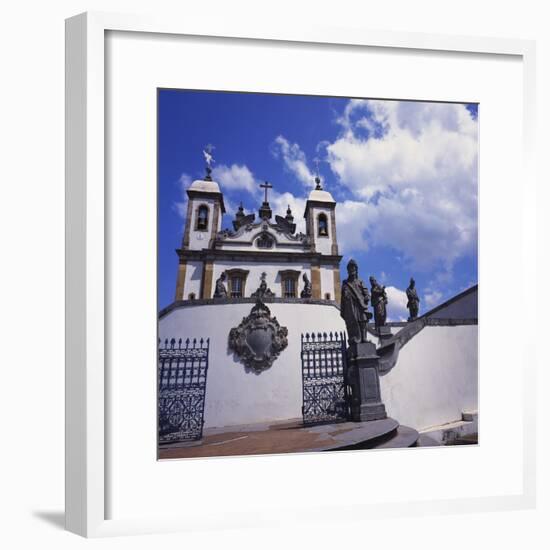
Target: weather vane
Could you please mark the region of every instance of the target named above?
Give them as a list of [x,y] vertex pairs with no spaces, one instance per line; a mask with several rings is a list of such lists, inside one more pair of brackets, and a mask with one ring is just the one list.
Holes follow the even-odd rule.
[[316,186],[316,190],[321,190],[321,182],[319,169],[319,165],[320,161],[319,158],[315,157],[313,161],[314,161],[316,168],[316,174],[315,178]]
[[203,154],[206,164],[206,179],[211,179],[212,165],[215,161],[214,157],[213,157],[212,153],[215,148],[212,144],[207,144],[203,150]]

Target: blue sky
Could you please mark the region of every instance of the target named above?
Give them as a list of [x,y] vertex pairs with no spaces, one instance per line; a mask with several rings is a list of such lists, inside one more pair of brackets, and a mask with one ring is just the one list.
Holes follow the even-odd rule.
[[246,212],[257,212],[263,195],[258,185],[266,179],[274,185],[270,200],[274,213],[283,214],[289,204],[300,227],[303,231],[303,210],[307,196],[314,186],[315,158],[319,159],[319,169],[325,189],[329,190],[337,201],[336,218],[340,253],[344,256],[341,266],[343,279],[348,260],[352,257],[359,263],[360,275],[366,281],[371,274],[388,287],[389,317],[396,320],[406,317],[404,290],[411,276],[415,277],[421,300],[421,312],[429,309],[477,282],[477,219],[478,125],[476,105],[241,93],[159,90],[158,129],[159,239],[159,308],[164,307],[173,301],[177,268],[176,248],[181,245],[186,211],[186,189],[194,179],[204,176],[203,147],[209,143],[214,145],[214,179],[220,184],[228,211],[223,220],[223,227],[229,227],[239,202],[243,203]]

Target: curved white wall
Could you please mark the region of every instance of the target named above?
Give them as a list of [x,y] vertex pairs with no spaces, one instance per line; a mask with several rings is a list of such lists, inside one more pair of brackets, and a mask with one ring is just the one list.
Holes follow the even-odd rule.
[[280,324],[288,328],[288,346],[280,355],[269,369],[258,374],[246,371],[244,365],[237,360],[227,346],[229,330],[237,326],[250,311],[254,304],[228,304],[181,307],[170,312],[159,321],[159,338],[210,337],[210,352],[205,411],[205,427],[217,427],[287,419],[301,417],[302,395],[301,360],[301,334],[313,329],[317,332],[345,331],[345,325],[336,307],[328,305],[279,303],[267,305]]
[[460,419],[463,410],[478,409],[478,325],[462,325],[460,326],[426,326],[401,349],[396,366],[380,379],[382,396],[388,415],[411,427],[418,429],[438,425]]

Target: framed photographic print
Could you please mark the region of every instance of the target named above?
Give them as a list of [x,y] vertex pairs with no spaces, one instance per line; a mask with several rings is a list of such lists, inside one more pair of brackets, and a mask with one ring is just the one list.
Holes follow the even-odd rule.
[[535,348],[501,344],[509,329],[510,280],[521,295],[534,269],[532,199],[533,43],[523,41],[315,29],[188,28],[182,23],[89,12],[67,21],[67,529],[88,536],[315,520],[319,517],[358,519],[364,516],[529,507],[534,501],[534,435],[530,418],[534,396],[530,374]]

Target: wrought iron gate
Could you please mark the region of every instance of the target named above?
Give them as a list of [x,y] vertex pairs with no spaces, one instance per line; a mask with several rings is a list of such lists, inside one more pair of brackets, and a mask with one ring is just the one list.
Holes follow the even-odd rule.
[[302,334],[301,341],[302,374],[303,388],[303,401],[302,412],[304,424],[308,425],[312,424],[341,422],[349,419],[348,394],[346,379],[346,338],[344,333],[334,333],[311,333]]
[[158,417],[159,443],[165,443],[188,440],[196,440],[201,438],[204,420],[204,410],[209,351],[209,339],[177,340],[173,338],[162,343],[159,339],[158,360],[158,399],[159,413]]

